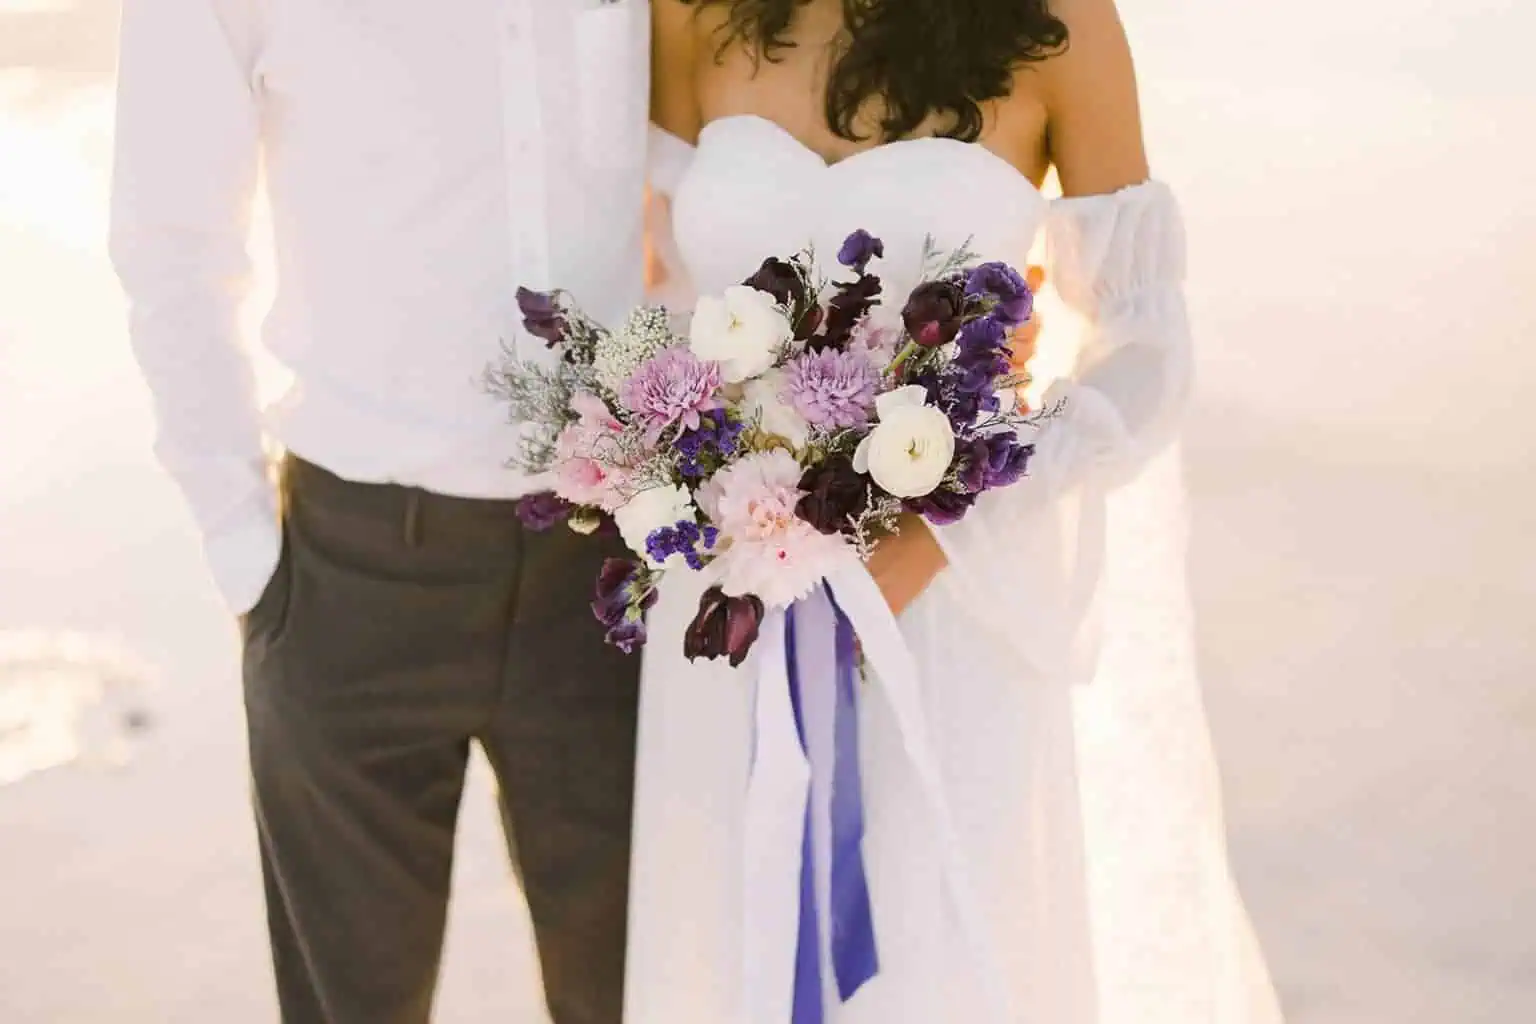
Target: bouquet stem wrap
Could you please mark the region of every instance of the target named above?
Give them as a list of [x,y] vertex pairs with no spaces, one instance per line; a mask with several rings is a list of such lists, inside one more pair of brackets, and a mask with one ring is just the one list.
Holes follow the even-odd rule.
[[[859,765],[857,656],[860,646],[875,674],[923,793],[923,808],[914,808],[913,825],[939,837],[943,889],[992,1016],[975,1024],[1003,1024],[1011,1020],[1006,987],[967,875],[922,709],[917,667],[879,590],[860,564],[830,575],[820,589],[765,621],[754,659],[754,745],[746,808],[744,892],[745,1024],[824,1024],[832,991],[844,1003],[880,970],[870,896],[861,850],[865,819]],[[836,990],[825,984],[829,966]]]

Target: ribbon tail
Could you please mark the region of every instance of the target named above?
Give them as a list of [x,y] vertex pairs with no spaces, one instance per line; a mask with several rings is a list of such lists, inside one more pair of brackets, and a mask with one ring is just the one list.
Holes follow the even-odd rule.
[[797,731],[788,678],[784,615],[772,614],[765,620],[754,660],[753,730],[754,742],[744,821],[743,930],[743,1020],[749,1024],[782,1024],[792,1020],[806,839],[806,810],[811,774]]
[[831,871],[830,885],[831,953],[840,1001],[847,1002],[880,971],[868,880],[863,853],[865,827],[858,710],[858,653],[855,630],[829,587],[823,588],[835,617],[836,683],[834,714],[835,758],[831,797]]
[[1000,1024],[1016,1020],[999,953],[984,922],[949,805],[934,746],[929,735],[921,696],[920,673],[898,625],[876,584],[862,566],[854,566],[829,578],[829,587],[860,640],[894,718],[903,748],[923,791],[940,848],[943,882],[956,923],[990,1010],[987,1018],[974,1024]]
[[[814,810],[813,794],[808,792],[805,807],[800,859],[799,914],[795,962],[792,1024],[823,1024],[825,1014],[824,989],[821,970],[820,927],[817,903]],[[797,636],[796,607],[790,606],[785,615],[784,654],[788,672],[788,689],[797,735],[802,749],[809,757],[810,751],[806,719],[806,696],[802,684]],[[811,762],[814,787],[815,762]]]

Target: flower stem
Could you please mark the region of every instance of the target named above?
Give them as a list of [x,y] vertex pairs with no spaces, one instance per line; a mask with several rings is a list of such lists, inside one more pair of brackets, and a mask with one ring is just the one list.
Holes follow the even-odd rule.
[[920,352],[923,348],[915,341],[910,341],[896,356],[886,370],[887,375],[895,376],[909,359]]

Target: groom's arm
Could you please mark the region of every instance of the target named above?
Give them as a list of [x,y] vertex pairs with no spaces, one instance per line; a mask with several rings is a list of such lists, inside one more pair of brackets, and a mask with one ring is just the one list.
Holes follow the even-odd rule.
[[244,612],[256,602],[277,561],[281,546],[276,497],[264,458],[253,373],[238,336],[239,309],[248,292],[251,270],[247,242],[259,157],[258,121],[253,70],[258,43],[247,0],[124,0],[122,19],[110,237],[111,256],[128,298],[130,343],[152,392],[157,425],[156,455],[180,486],[203,535],[206,554],[216,581],[233,611]]

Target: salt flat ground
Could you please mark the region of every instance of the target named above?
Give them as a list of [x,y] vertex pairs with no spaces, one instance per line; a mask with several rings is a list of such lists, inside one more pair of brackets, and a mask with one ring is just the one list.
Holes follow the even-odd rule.
[[[1536,160],[1530,139],[1536,88],[1520,47],[1536,28],[1536,16],[1487,0],[1446,7],[1423,0],[1247,6],[1207,0],[1122,0],[1139,51],[1156,164],[1185,196],[1194,250],[1192,297],[1202,343],[1202,390],[1183,443],[1195,526],[1189,568],[1208,711],[1224,778],[1234,864],[1292,1021],[1307,1024],[1512,1024],[1536,1018],[1536,640],[1536,472],[1526,383],[1535,378]],[[234,631],[205,581],[178,498],[150,462],[148,407],[123,337],[121,303],[102,252],[114,8],[107,0],[0,0],[0,630],[66,629],[121,639],[158,668],[154,731],[127,769],[61,768],[0,791],[0,1019],[17,1024],[259,1022],[274,1020],[245,787]],[[508,877],[483,775],[466,803],[440,1020],[538,1020],[522,907]]]

